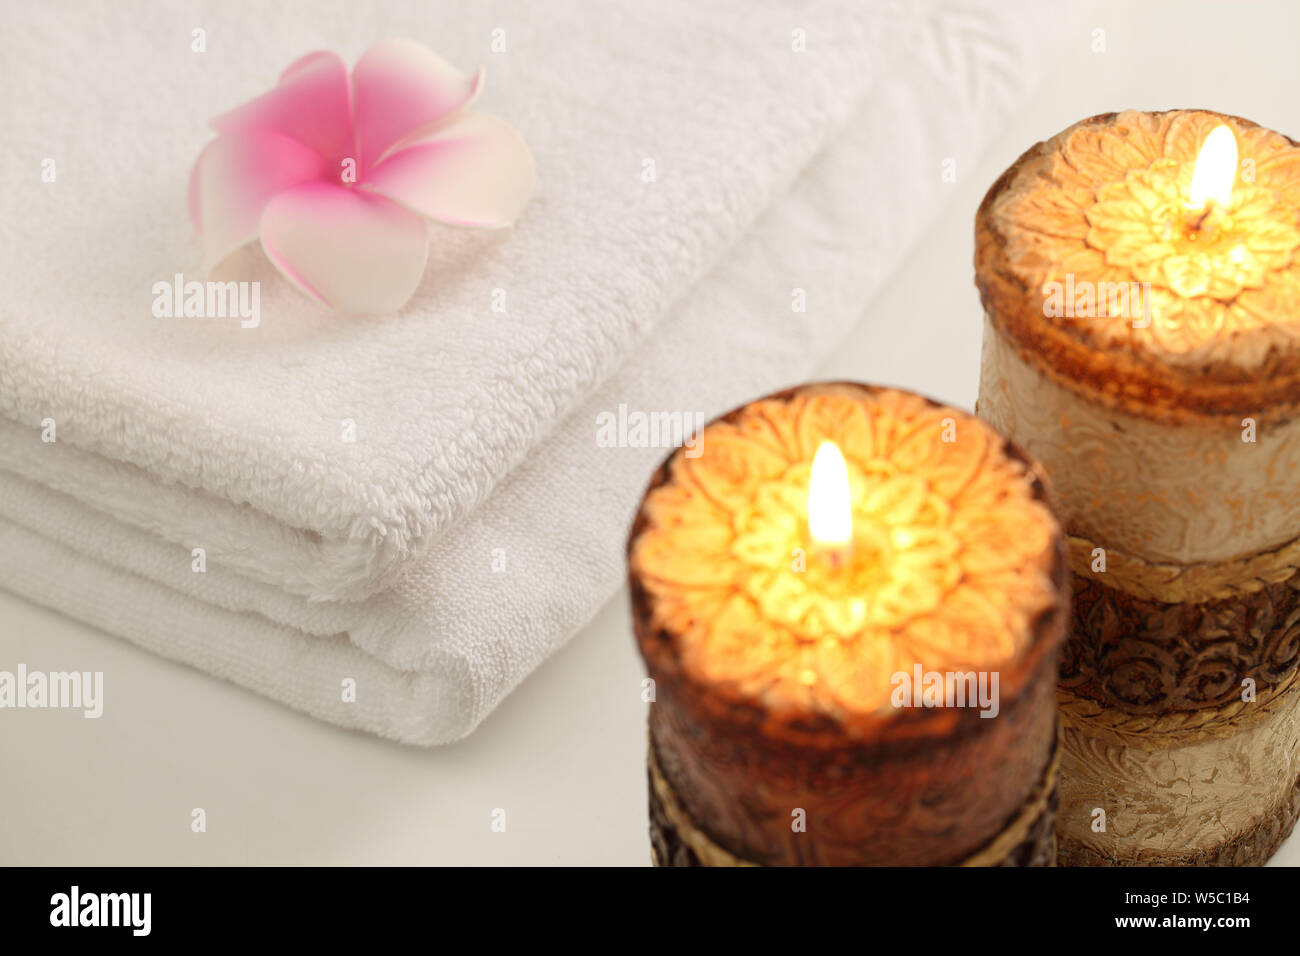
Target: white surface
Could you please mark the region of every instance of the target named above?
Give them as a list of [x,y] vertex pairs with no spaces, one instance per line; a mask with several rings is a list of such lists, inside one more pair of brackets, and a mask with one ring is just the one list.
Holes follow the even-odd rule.
[[[0,863],[544,863],[643,864],[647,861],[644,779],[644,705],[639,700],[641,672],[621,595],[517,691],[467,741],[434,750],[417,750],[337,730],[0,592],[0,662],[24,661],[31,669],[103,669],[107,686],[104,718],[89,722],[73,711],[0,711],[0,762],[5,778],[4,812],[0,814]],[[1072,44],[1055,53],[1061,73],[1041,88],[1000,145],[975,169],[957,169],[956,202],[867,313],[867,319],[824,370],[825,375],[901,384],[969,408],[976,390],[980,320],[971,274],[973,212],[988,185],[1025,147],[1084,116],[1123,107],[1156,108],[1199,106],[1234,112],[1296,136],[1300,129],[1294,38],[1300,23],[1284,3],[1151,4],[1132,14],[1118,3],[1097,8]],[[1293,837],[1272,862],[1300,865],[1300,840]],[[1106,29],[1108,53],[1090,54],[1091,27]],[[190,833],[190,811],[197,806],[207,811],[208,832]],[[506,810],[507,832],[491,832],[493,809]]]

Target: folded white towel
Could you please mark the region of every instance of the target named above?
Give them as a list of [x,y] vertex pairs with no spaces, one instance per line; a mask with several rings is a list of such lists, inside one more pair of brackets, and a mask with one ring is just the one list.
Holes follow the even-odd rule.
[[[392,582],[402,560],[476,506],[551,428],[620,365],[635,345],[803,168],[879,79],[884,26],[905,17],[832,0],[792,12],[782,5],[494,2],[441,7],[405,0],[363,14],[348,0],[315,4],[301,20],[257,2],[213,3],[197,14],[136,0],[95,6],[70,17],[57,5],[31,4],[15,14],[1,42],[7,76],[24,78],[22,94],[9,99],[3,207],[19,243],[0,265],[5,301],[0,317],[0,413],[30,428],[54,418],[60,440],[195,491],[192,504],[157,529],[179,543],[201,541],[210,558],[309,598],[359,599]],[[268,88],[288,63],[314,48],[338,49],[352,60],[373,40],[392,33],[409,34],[469,70],[483,62],[489,71],[482,106],[518,126],[537,157],[539,189],[516,229],[502,234],[437,228],[424,284],[401,314],[364,319],[337,317],[291,289],[250,250],[251,276],[263,280],[260,327],[242,330],[237,321],[156,319],[150,309],[154,282],[201,275],[185,199],[190,165],[212,135],[205,120]],[[792,31],[806,30],[811,53],[793,51]],[[54,159],[55,182],[40,182],[44,159]],[[193,51],[192,30],[205,30],[205,52]],[[355,422],[356,442],[341,441],[345,421]]]
[[[709,24],[686,12],[675,26],[571,22],[562,41],[583,50],[598,37],[626,61],[645,63],[656,41],[684,76],[640,89],[595,71],[580,90],[547,80],[552,97],[495,110],[517,120],[539,156],[540,198],[512,237],[477,248],[465,238],[401,316],[359,321],[328,316],[286,294],[268,294],[259,331],[136,319],[123,283],[185,247],[172,228],[113,264],[102,304],[71,291],[0,321],[0,582],[9,588],[319,716],[413,743],[439,743],[467,734],[520,679],[591,616],[620,580],[625,524],[663,449],[597,448],[596,415],[618,409],[714,413],[810,373],[945,197],[945,160],[969,167],[996,119],[1030,76],[1023,7],[956,2],[902,8],[885,39],[858,21],[747,12]],[[759,34],[789,57],[823,58],[793,98],[810,108],[786,109],[789,66],[774,67]],[[534,25],[530,13],[524,47],[566,77],[568,50],[533,46],[555,24]],[[625,123],[623,100],[630,114],[676,111],[689,136],[658,120]],[[718,115],[717,88],[736,99],[749,129]],[[336,440],[338,419],[356,418],[361,438],[351,447]],[[791,52],[791,31],[801,29],[825,51]],[[730,150],[734,169],[703,132],[711,119]],[[575,195],[583,176],[603,197],[594,209]],[[657,158],[658,183],[640,183],[641,155]],[[490,312],[491,288],[507,289],[508,314]],[[38,421],[58,421],[58,443],[41,443]],[[191,547],[207,548],[207,573],[192,573]],[[715,263],[672,310],[662,304]],[[166,204],[142,195],[154,221],[167,218]],[[357,702],[343,703],[340,682],[357,679]],[[532,69],[516,64],[500,84],[531,78]],[[609,172],[608,163],[630,163],[631,185]],[[92,261],[90,242],[57,254]],[[878,56],[866,70],[845,47]],[[633,347],[636,353],[613,378],[606,375]],[[598,170],[573,150],[599,154]],[[343,6],[328,27],[343,32]],[[585,113],[570,129],[565,110]],[[725,42],[727,24],[744,32]]]

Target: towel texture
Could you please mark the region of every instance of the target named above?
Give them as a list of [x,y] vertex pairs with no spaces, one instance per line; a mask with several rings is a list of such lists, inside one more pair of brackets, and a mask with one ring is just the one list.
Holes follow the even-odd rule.
[[[0,273],[11,294],[0,308],[0,584],[142,644],[332,721],[418,744],[464,736],[534,667],[584,623],[619,584],[626,522],[664,448],[599,448],[597,415],[628,409],[712,415],[810,374],[945,199],[945,171],[969,165],[1034,71],[1028,3],[952,2],[808,6],[485,4],[442,14],[414,2],[379,6],[360,32],[353,4],[312,5],[312,13],[225,5],[177,21],[128,3],[100,9],[72,31],[47,11],[29,10],[1,43],[7,75],[23,77],[1,191],[25,238]],[[539,194],[511,234],[437,233],[424,285],[400,315],[357,319],[334,316],[293,292],[254,253],[247,267],[262,283],[262,323],[152,318],[150,286],[180,271],[200,279],[184,201],[187,167],[206,139],[201,119],[261,90],[289,60],[313,47],[335,47],[350,56],[385,34],[412,35],[468,68],[483,60],[490,70],[483,106],[518,125],[538,157]],[[56,159],[55,183],[32,182],[45,156]],[[207,53],[190,52],[192,29],[206,29]],[[113,59],[91,54],[107,35],[119,48]],[[342,701],[343,679],[357,680],[357,701]],[[54,419],[58,441],[41,441],[43,420]],[[191,570],[196,547],[206,550],[206,572]],[[341,442],[343,421],[355,422],[356,442]]]
[[[475,505],[578,400],[618,366],[632,347],[810,160],[878,77],[882,30],[897,14],[866,14],[850,3],[827,3],[805,11],[816,55],[793,53],[791,15],[783,6],[714,4],[390,4],[363,18],[353,2],[332,2],[269,11],[264,4],[212,4],[199,15],[143,3],[110,3],[68,18],[56,4],[29,7],[3,43],[7,70],[23,80],[23,95],[10,102],[20,134],[3,187],[8,220],[30,230],[2,270],[11,308],[4,321],[0,358],[10,375],[0,411],[28,427],[53,417],[67,442],[209,496],[166,525],[180,543],[201,538],[213,559],[310,598],[362,598],[389,583],[403,559]],[[515,230],[486,235],[439,228],[423,286],[401,314],[367,319],[337,317],[291,290],[250,250],[267,321],[254,332],[229,321],[158,320],[150,314],[151,286],[178,273],[199,278],[198,245],[184,212],[189,166],[212,135],[204,121],[269,87],[284,67],[311,48],[338,48],[352,62],[370,42],[403,31],[469,69],[483,62],[489,71],[482,107],[509,117],[533,147],[542,188]],[[35,181],[46,157],[55,159],[55,182]],[[192,50],[192,29],[205,29],[205,51]],[[357,441],[340,441],[344,421],[355,423]],[[495,29],[506,49],[492,53]]]

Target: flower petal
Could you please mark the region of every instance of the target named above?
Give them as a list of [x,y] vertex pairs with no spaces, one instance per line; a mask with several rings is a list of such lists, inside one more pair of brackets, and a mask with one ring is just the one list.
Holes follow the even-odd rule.
[[421,132],[434,123],[469,105],[481,90],[483,71],[469,77],[457,70],[441,57],[417,43],[402,39],[390,39],[374,44],[360,57],[353,70],[357,140],[363,172],[379,161],[389,149],[405,138]]
[[298,141],[272,131],[250,130],[219,137],[208,145],[197,159],[191,175],[189,196],[191,217],[202,236],[204,268],[209,272],[238,248],[257,238],[259,221],[266,205],[276,194],[307,181],[320,179],[328,174],[325,162],[316,152]]
[[276,87],[238,107],[213,118],[209,124],[220,133],[254,130],[273,131],[294,139],[316,151],[337,171],[343,159],[357,157],[352,122],[351,90],[345,63],[336,53],[320,50],[302,57],[284,71]]
[[530,150],[518,132],[499,118],[477,113],[462,113],[418,140],[397,150],[365,176],[360,187],[386,196],[426,216],[455,225],[497,227],[510,225],[528,202],[535,185],[535,168]]
[[427,255],[427,229],[422,218],[385,198],[324,182],[311,182],[279,194],[267,205],[261,220],[262,245],[274,265],[300,289],[340,311],[352,313],[393,312],[407,302],[421,281]]

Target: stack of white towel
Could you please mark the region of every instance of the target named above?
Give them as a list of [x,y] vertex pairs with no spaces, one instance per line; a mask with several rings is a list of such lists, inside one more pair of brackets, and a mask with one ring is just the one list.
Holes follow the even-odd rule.
[[[9,242],[0,277],[0,586],[340,725],[425,745],[467,735],[517,683],[584,624],[620,584],[625,526],[664,448],[606,447],[596,439],[600,413],[674,411],[707,416],[809,376],[946,199],[952,173],[969,167],[1031,77],[1031,0],[898,3],[482,3],[444,6],[404,0],[362,15],[346,0],[311,6],[216,2],[198,15],[131,0],[60,17],[55,5],[30,4],[14,15],[0,44],[8,105],[0,186]],[[261,320],[154,318],[151,288],[177,274],[202,279],[185,201],[188,168],[210,136],[204,120],[267,89],[286,65],[310,49],[337,49],[351,61],[372,41],[393,34],[417,39],[465,69],[488,68],[482,107],[517,126],[537,158],[538,192],[513,231],[481,234],[435,228],[428,272],[413,301],[397,314],[356,319],[333,314],[292,290],[253,250],[244,266],[262,285]]]

